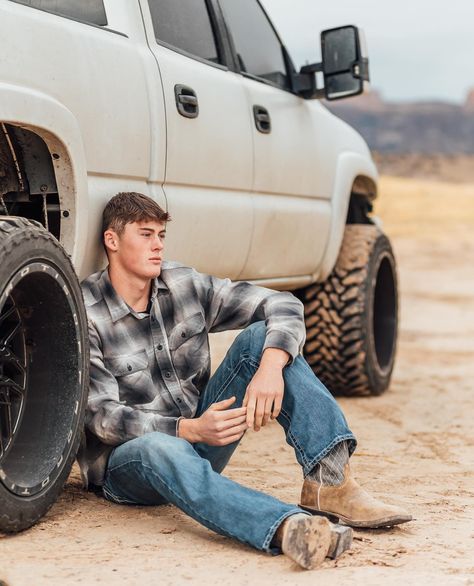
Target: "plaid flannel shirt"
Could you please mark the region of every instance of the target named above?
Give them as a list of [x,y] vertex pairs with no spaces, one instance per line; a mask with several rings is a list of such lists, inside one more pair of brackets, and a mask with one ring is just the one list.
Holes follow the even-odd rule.
[[305,339],[305,329],[302,303],[290,292],[278,292],[246,282],[235,282],[200,273],[177,262],[163,261],[161,275],[153,281],[149,313],[137,313],[115,292],[106,269],[87,278],[82,285],[89,326],[90,350],[90,388],[86,416],[85,432],[78,457],[84,484],[102,485],[109,454],[114,447],[149,432],[158,431],[175,436],[179,418],[191,418],[195,415],[200,394],[205,389],[211,370],[208,333],[243,328],[257,321],[266,320],[266,338],[264,346],[284,349],[291,357],[291,363],[301,350]]

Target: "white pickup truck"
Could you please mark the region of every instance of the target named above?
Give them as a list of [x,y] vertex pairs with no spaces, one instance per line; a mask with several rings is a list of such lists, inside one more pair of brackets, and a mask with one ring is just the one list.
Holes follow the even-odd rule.
[[377,190],[377,173],[363,138],[323,107],[318,98],[337,99],[361,93],[368,80],[368,65],[358,28],[350,26],[322,32],[322,61],[296,71],[289,54],[258,0],[0,0],[0,401],[0,532],[23,530],[41,517],[55,500],[69,472],[80,441],[88,383],[88,348],[86,319],[78,281],[105,263],[99,244],[100,218],[105,202],[118,191],[139,191],[154,197],[172,215],[167,255],[203,271],[294,292],[305,305],[307,339],[304,351],[307,360],[333,393],[380,394],[389,384],[394,360],[397,332],[397,288],[395,263],[389,242],[369,215]]

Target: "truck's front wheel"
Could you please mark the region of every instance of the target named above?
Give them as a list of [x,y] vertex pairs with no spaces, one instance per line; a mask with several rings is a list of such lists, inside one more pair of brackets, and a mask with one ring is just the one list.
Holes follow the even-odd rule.
[[31,526],[46,512],[56,499],[69,472],[78,447],[86,399],[88,379],[88,346],[86,317],[79,284],[70,260],[56,239],[44,229],[22,218],[2,217],[0,221],[0,532],[15,532]]
[[325,283],[315,284],[299,291],[298,295],[304,304],[307,338],[304,349],[305,357],[317,375],[332,393],[348,395],[379,395],[388,388],[394,363],[397,335],[398,298],[395,260],[389,240],[375,225],[346,225],[345,236],[335,268]]

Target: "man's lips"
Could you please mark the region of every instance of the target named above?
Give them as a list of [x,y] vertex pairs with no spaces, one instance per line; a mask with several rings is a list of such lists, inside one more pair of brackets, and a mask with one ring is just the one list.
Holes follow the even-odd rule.
[[150,261],[157,262],[161,262],[162,260],[161,258],[157,257],[153,257],[149,259]]

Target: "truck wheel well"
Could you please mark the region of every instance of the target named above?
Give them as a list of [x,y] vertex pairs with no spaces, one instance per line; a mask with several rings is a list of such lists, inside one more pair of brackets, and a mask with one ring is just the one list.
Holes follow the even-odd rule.
[[55,173],[52,158],[60,156],[56,154],[51,154],[45,141],[37,134],[31,130],[5,123],[0,123],[0,214],[19,216],[38,221],[59,240],[61,225],[61,209]]
[[352,186],[347,215],[346,224],[373,224],[373,221],[370,216],[373,209],[373,205],[372,203],[377,194],[377,189],[375,184],[370,178],[363,176],[357,176]]

